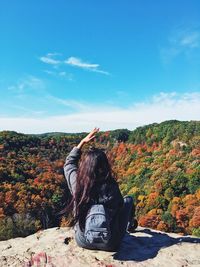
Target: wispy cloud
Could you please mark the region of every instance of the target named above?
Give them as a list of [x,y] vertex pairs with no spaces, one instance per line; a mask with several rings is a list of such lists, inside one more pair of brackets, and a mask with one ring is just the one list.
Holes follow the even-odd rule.
[[50,70],[45,70],[46,73],[61,76],[69,76],[65,74],[67,73],[64,68],[66,67],[66,65],[83,69],[94,72],[100,73],[106,75],[110,75],[110,73],[101,69],[99,64],[90,63],[83,60],[77,57],[72,57],[72,56],[65,60],[63,59],[59,59],[59,60],[55,57],[59,56],[59,57],[63,54],[55,53],[48,53],[48,54],[39,58],[43,63],[47,64],[55,69],[63,69],[59,72],[57,72]]
[[200,29],[184,29],[180,28],[178,29],[177,29],[169,36],[167,45],[164,47],[160,49],[161,58],[164,64],[165,63],[169,63],[173,60],[179,55],[189,56],[187,55],[192,52],[196,49],[196,50],[200,48]]
[[69,58],[64,62],[70,65],[82,68],[91,69],[97,69],[99,66],[99,64],[93,64],[84,62],[80,59],[75,57],[71,57]]
[[197,32],[191,32],[183,34],[183,36],[181,36],[179,41],[181,46],[192,48],[194,48],[199,47],[200,43],[200,33],[196,31]]
[[25,77],[16,82],[16,84],[9,86],[8,89],[10,91],[12,91],[19,94],[27,92],[31,90],[43,90],[45,86],[43,80],[41,80],[41,79],[31,75],[26,75]]
[[[79,112],[84,111],[84,113],[87,109],[88,105],[88,103],[86,103],[70,99],[64,99],[50,95],[48,95],[47,94],[46,99],[58,104],[60,104],[64,106],[72,108],[74,110],[78,110]],[[90,108],[89,109],[90,111]]]
[[74,81],[74,75],[71,73],[69,73],[65,71],[60,71],[48,70],[44,70],[45,73],[52,76],[65,78],[70,81]]
[[138,102],[133,104],[126,108],[122,108],[118,106],[92,105],[89,103],[84,103],[71,100],[53,99],[63,105],[71,105],[75,110],[73,113],[56,116],[51,116],[43,118],[24,117],[0,117],[0,124],[1,130],[13,130],[26,133],[40,133],[53,131],[74,132],[89,131],[95,126],[99,127],[103,130],[109,130],[119,128],[124,128],[133,129],[140,126],[155,122],[159,122],[172,119],[183,120],[199,120],[200,108],[200,92],[179,94],[175,92],[169,93],[160,92],[160,94],[152,96],[152,98],[145,102]]
[[60,64],[60,61],[47,57],[41,57],[40,60],[45,63],[49,64],[54,65]]
[[39,58],[41,62],[42,61],[44,63],[49,64],[55,66],[59,65],[61,62],[61,61],[54,58],[56,56],[61,54],[55,53],[49,53],[45,56],[43,56]]
[[44,70],[44,72],[50,75],[56,75],[56,72],[49,70]]
[[68,74],[64,71],[62,71],[57,74],[60,76],[66,76]]
[[28,115],[29,116],[40,116],[45,114],[45,111],[43,110],[35,110],[28,108],[18,105],[13,105],[12,104],[11,109],[21,110],[19,111],[25,112],[26,116]]
[[94,64],[86,62],[79,58],[75,57],[69,57],[65,62],[66,64],[76,67],[84,69],[95,72],[101,73],[107,75],[108,75],[110,74],[106,71],[99,69],[100,65],[98,64]]

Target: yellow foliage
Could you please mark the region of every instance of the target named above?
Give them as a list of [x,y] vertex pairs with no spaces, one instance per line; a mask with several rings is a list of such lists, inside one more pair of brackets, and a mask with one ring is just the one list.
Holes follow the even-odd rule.
[[128,194],[134,194],[139,191],[139,188],[135,187],[133,187],[129,190]]
[[181,199],[178,197],[174,197],[172,201],[172,203],[180,203]]
[[155,208],[151,210],[148,212],[148,215],[161,215],[163,213],[162,209],[157,209]]
[[149,211],[148,214],[149,215],[157,215],[157,209],[153,209]]
[[191,194],[186,195],[183,199],[183,202],[185,206],[193,205],[195,205],[193,206],[198,205],[198,201],[196,196]]
[[146,196],[142,195],[139,195],[138,198],[139,201],[143,202],[145,200]]
[[197,199],[200,200],[200,189],[198,189],[195,195],[196,195]]

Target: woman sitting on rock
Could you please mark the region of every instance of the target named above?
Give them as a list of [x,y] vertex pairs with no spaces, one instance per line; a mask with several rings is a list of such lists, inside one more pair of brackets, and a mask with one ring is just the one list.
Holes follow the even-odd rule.
[[[75,239],[78,245],[83,248],[110,251],[116,251],[118,248],[127,230],[130,231],[136,228],[137,221],[133,219],[134,215],[134,211],[133,200],[131,196],[122,197],[116,180],[113,178],[111,169],[106,154],[101,149],[91,148],[81,157],[82,152],[81,150],[84,145],[94,139],[96,134],[99,130],[99,128],[95,128],[76,146],[72,150],[67,157],[64,166],[64,173],[70,190],[73,197],[65,212],[73,209],[73,214],[74,216],[73,223],[75,231]],[[133,221],[136,225],[131,225]]]

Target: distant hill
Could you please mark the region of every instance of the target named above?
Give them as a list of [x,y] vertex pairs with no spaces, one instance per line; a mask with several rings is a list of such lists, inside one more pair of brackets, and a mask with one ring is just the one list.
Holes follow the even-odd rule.
[[136,144],[140,144],[144,142],[148,144],[152,144],[154,142],[160,142],[168,144],[174,140],[182,140],[183,142],[187,142],[192,138],[200,136],[200,121],[189,121],[168,120],[170,121],[165,121],[161,123],[155,123],[141,127],[139,127],[130,134],[129,141]]
[[[104,149],[108,156],[123,195],[129,194],[133,196],[136,204],[136,215],[141,226],[154,228],[159,230],[189,234],[200,236],[200,121],[182,121],[172,120],[159,123],[155,123],[137,128],[133,131],[126,129],[118,129],[113,131],[99,132],[93,145]],[[54,215],[69,201],[70,195],[63,174],[63,166],[66,155],[87,133],[59,133],[61,132],[38,134],[23,134],[12,131],[1,131],[0,136],[0,240],[18,236],[25,236],[41,229],[66,224],[67,218],[58,218]]]

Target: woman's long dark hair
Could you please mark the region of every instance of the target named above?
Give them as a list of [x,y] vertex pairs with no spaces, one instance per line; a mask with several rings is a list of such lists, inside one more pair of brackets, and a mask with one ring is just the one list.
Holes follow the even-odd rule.
[[78,168],[77,175],[76,189],[71,201],[59,214],[65,212],[65,213],[70,210],[74,207],[74,215],[73,224],[79,221],[80,228],[83,229],[84,227],[85,217],[89,208],[91,204],[91,200],[97,196],[97,190],[102,183],[108,183],[114,180],[109,162],[107,157],[104,151],[100,149],[91,147],[89,150],[83,157]]

